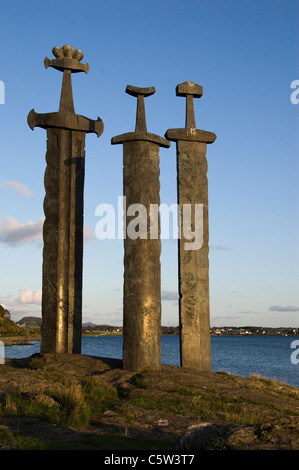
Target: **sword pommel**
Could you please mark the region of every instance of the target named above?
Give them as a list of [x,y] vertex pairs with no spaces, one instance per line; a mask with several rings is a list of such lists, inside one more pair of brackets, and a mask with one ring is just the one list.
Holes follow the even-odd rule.
[[156,92],[155,87],[149,87],[145,88],[133,86],[128,84],[126,88],[126,93],[132,96],[137,97],[137,106],[136,125],[135,132],[141,132],[145,133],[147,132],[145,112],[144,101],[144,97],[152,95]]
[[193,95],[191,96],[196,97],[200,98],[203,94],[203,87],[194,83],[190,81],[185,82],[177,85],[176,90],[176,95],[178,96],[182,96]]
[[145,88],[133,86],[131,85],[127,85],[126,89],[126,93],[132,96],[138,97],[139,95],[148,96],[149,96],[155,93],[155,87],[149,87]]
[[73,46],[69,45],[65,45],[61,48],[57,46],[52,49],[52,52],[56,59],[49,59],[47,56],[44,61],[45,68],[52,67],[60,71],[69,70],[75,73],[80,72],[84,72],[87,74],[89,70],[89,66],[88,63],[82,65],[81,61],[84,56],[82,51],[78,49],[75,50]]

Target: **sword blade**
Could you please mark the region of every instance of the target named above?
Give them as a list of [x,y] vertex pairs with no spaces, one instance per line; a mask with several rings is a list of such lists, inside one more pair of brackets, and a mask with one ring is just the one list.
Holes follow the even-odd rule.
[[44,201],[45,219],[43,233],[44,246],[43,251],[43,282],[42,313],[43,319],[41,352],[81,353],[82,292],[83,225],[84,162],[85,132],[73,131],[63,129],[47,128],[47,149],[46,158],[47,164],[44,181],[46,193]]

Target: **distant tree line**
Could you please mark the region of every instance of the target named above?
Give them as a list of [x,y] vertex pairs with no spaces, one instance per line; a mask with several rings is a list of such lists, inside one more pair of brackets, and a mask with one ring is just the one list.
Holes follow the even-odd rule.
[[29,335],[29,331],[26,328],[18,326],[12,319],[11,321],[10,312],[1,305],[0,306],[0,336],[25,336]]

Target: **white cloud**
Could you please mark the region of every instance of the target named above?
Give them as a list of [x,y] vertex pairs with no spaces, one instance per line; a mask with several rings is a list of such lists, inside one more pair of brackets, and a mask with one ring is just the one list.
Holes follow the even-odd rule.
[[84,242],[86,242],[95,239],[95,234],[94,230],[89,227],[84,225]]
[[40,305],[42,297],[42,291],[40,290],[33,291],[28,289],[26,290],[20,290],[20,294],[17,300],[20,304],[36,304]]
[[0,182],[0,188],[3,187],[5,187],[13,190],[17,192],[21,197],[26,198],[32,197],[32,194],[30,190],[24,185],[16,181],[3,181],[5,182]]
[[213,250],[217,250],[228,251],[229,249],[228,247],[220,245],[210,245],[210,247],[209,248]]
[[[25,223],[21,223],[17,221],[14,217],[7,217],[6,219],[0,218],[0,242],[15,246],[26,242],[38,240],[42,240],[42,234],[43,228],[44,218],[42,218],[37,221],[29,221]],[[95,238],[94,231],[90,228],[84,225],[84,241],[86,242]]]
[[44,218],[34,222],[29,220],[27,223],[19,223],[15,218],[11,217],[7,217],[6,219],[0,219],[0,242],[5,243],[11,245],[18,245],[29,241],[42,239],[42,230],[43,226]]
[[[4,296],[0,297],[0,304],[9,311],[11,315],[11,319],[14,321],[18,321],[25,316],[34,316],[41,317],[41,301],[38,302],[39,291],[38,290],[30,297],[29,293],[33,291],[20,290],[20,294],[18,298],[14,298],[9,295],[4,297]],[[27,300],[36,300],[36,303],[24,303],[20,302],[21,292],[28,292],[27,296]],[[26,296],[24,295],[22,300],[26,300]]]
[[213,321],[218,320],[216,321],[221,320],[233,320],[242,318],[239,316],[214,316],[216,317],[212,317],[212,318]]
[[177,292],[164,290],[161,293],[161,299],[164,300],[178,300],[179,296]]
[[297,312],[299,311],[299,307],[297,306],[289,306],[283,307],[279,305],[275,305],[277,306],[273,306],[269,307],[269,311],[286,312]]

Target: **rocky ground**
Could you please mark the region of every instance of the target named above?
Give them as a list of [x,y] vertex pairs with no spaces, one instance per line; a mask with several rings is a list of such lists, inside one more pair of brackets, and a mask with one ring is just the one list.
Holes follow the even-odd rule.
[[[100,435],[112,433],[137,438],[149,439],[153,438],[172,445],[172,449],[200,449],[299,450],[299,390],[290,386],[265,380],[257,377],[243,378],[221,373],[204,373],[199,371],[171,366],[163,366],[160,371],[144,370],[139,373],[123,370],[121,361],[80,355],[34,355],[28,359],[6,360],[5,365],[0,365],[0,402],[2,409],[0,416],[0,426],[22,435],[65,444],[77,442],[79,449],[81,440],[89,435]],[[16,416],[5,404],[13,393],[20,392],[24,398],[50,406],[56,401],[49,395],[49,390],[81,383],[91,379],[96,386],[114,391],[115,395],[113,405],[100,411],[84,426],[64,426],[43,421],[37,416]]]

